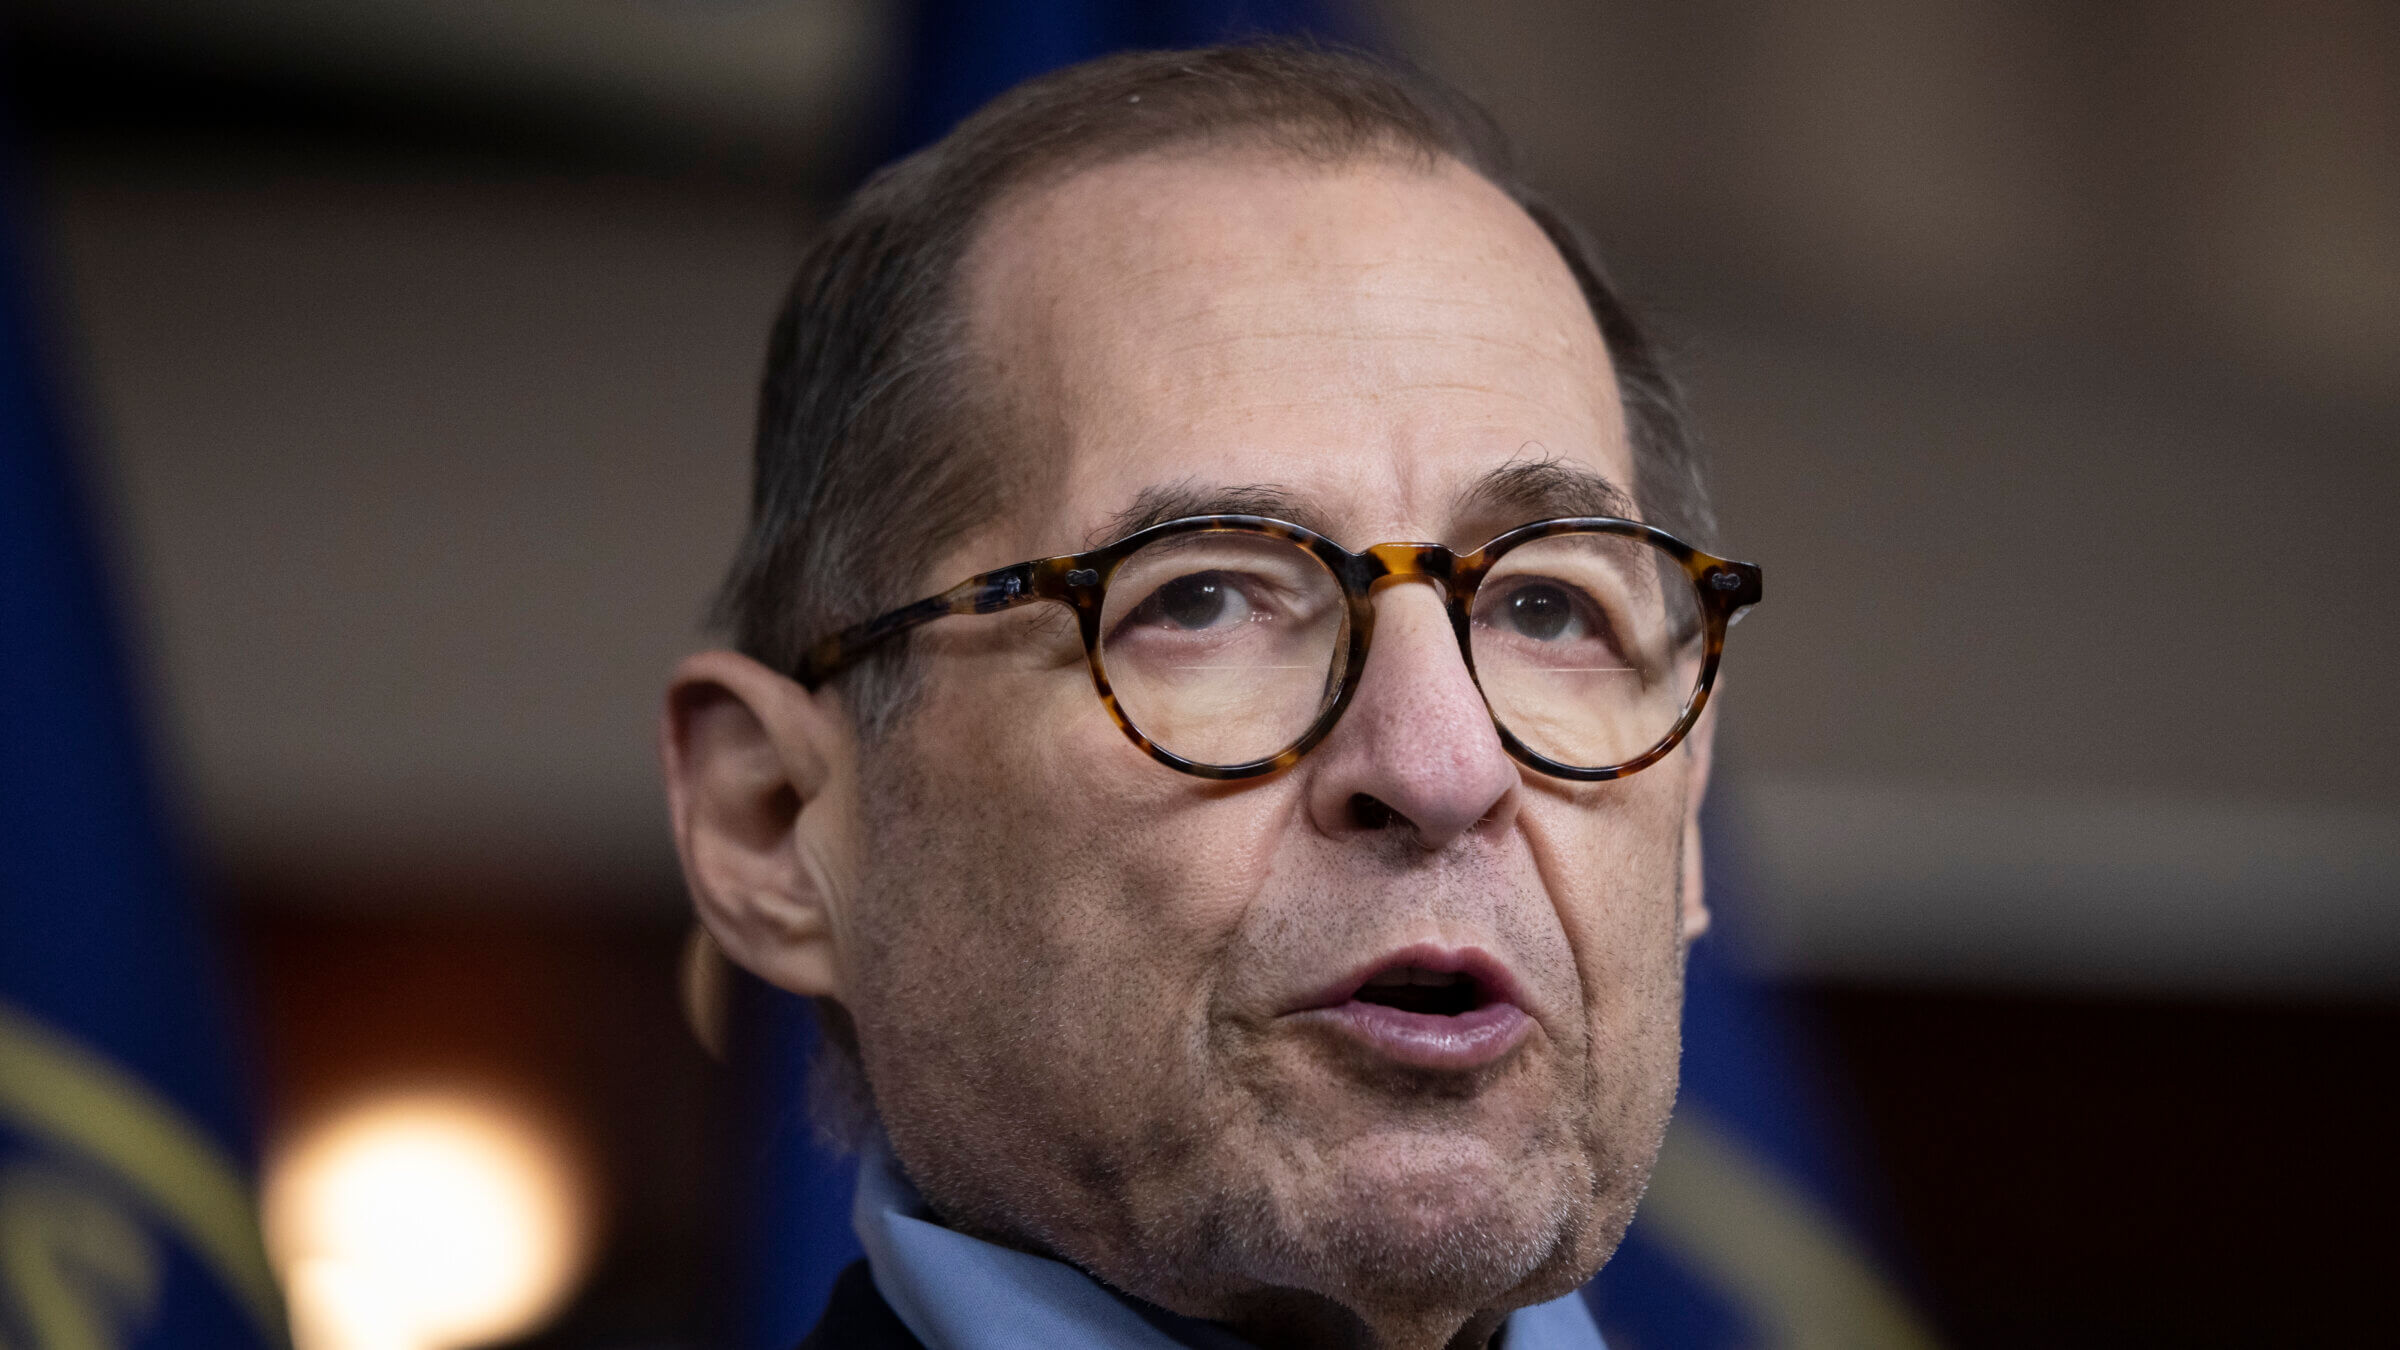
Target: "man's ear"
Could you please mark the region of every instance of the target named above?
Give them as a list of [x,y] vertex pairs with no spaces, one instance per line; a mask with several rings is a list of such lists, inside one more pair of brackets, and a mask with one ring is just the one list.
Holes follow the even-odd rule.
[[[1717,719],[1718,701],[1714,696],[1681,746],[1690,762],[1681,854],[1682,871],[1679,925],[1682,938],[1687,943],[1700,937],[1710,926],[1710,912],[1706,904],[1704,868],[1700,816],[1709,783],[1713,759],[1713,734]],[[1714,693],[1721,696],[1721,681]]]
[[722,650],[695,654],[678,665],[666,694],[660,733],[660,752],[673,831],[686,882],[701,920],[722,953],[770,983],[802,995],[841,997],[839,938],[853,875],[855,742],[848,720],[830,696],[814,693],[746,656]]

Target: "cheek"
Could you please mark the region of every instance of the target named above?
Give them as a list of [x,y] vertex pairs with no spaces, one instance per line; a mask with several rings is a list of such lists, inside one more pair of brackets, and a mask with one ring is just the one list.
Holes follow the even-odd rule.
[[1682,995],[1682,944],[1678,925],[1686,774],[1679,759],[1629,779],[1554,792],[1529,801],[1521,816],[1573,956],[1586,1010],[1587,1052],[1598,1076],[1631,1087],[1628,1058],[1669,1057],[1668,1084]]
[[[1197,1039],[1221,960],[1262,878],[1281,804],[1272,790],[1231,791],[1158,765],[1122,736],[1077,669],[999,699],[929,696],[879,759],[871,787],[860,938],[849,975],[864,1035],[878,1033],[978,1078],[1124,1076],[1122,1061]],[[1014,710],[1004,718],[986,714],[991,705]]]
[[1055,725],[957,715],[929,703],[889,749],[870,786],[860,933],[848,983],[868,1076],[894,1147],[930,1198],[955,1219],[1039,1234],[1050,1246],[1091,1247],[1068,1234],[1123,1214],[1122,1159],[1197,1156],[1213,1100],[1206,1017],[1225,955],[1258,888],[1277,810],[1271,792],[1230,793],[1152,762],[1125,741],[1085,689],[1080,712]]

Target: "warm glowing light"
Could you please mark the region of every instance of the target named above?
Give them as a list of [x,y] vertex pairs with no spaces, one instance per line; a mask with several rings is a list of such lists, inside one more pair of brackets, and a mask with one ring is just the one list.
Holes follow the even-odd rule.
[[525,1334],[554,1312],[571,1288],[586,1255],[585,1208],[566,1150],[530,1117],[489,1099],[449,1094],[410,1094],[366,1101],[308,1132],[269,1168],[264,1195],[265,1236],[284,1278],[298,1350],[451,1350]]

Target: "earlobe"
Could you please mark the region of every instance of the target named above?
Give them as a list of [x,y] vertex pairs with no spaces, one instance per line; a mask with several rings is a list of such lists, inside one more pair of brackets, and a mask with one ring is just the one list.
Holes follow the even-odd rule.
[[1710,925],[1711,915],[1705,900],[1702,845],[1698,822],[1695,818],[1687,820],[1684,833],[1679,926],[1680,937],[1687,944],[1705,934]]
[[849,725],[829,701],[737,652],[710,651],[685,659],[671,680],[662,715],[660,749],[673,831],[686,882],[702,922],[724,955],[773,984],[801,994],[840,998],[839,937],[850,872],[847,862],[854,754]]
[[1706,902],[1703,839],[1700,817],[1709,782],[1713,758],[1713,734],[1716,718],[1716,704],[1713,700],[1685,740],[1683,752],[1690,757],[1686,806],[1682,829],[1679,925],[1681,939],[1687,944],[1705,934],[1712,918]]

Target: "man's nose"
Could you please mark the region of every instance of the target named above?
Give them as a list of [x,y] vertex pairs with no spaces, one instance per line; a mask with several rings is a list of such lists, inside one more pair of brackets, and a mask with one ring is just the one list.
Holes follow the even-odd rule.
[[1439,850],[1477,829],[1502,829],[1513,819],[1521,781],[1463,658],[1439,590],[1419,580],[1388,584],[1378,592],[1376,624],[1368,662],[1352,701],[1329,736],[1301,762],[1309,774],[1308,807],[1316,827],[1335,839],[1385,830],[1406,830],[1425,851]]

